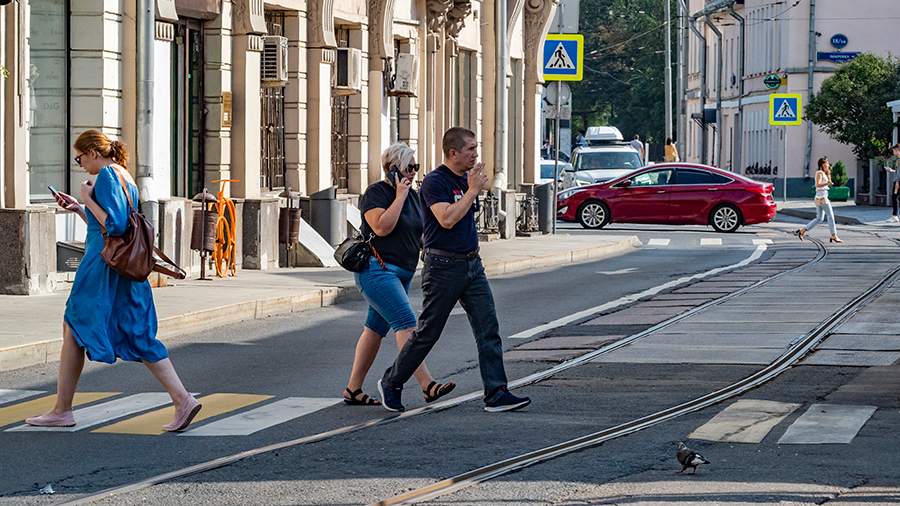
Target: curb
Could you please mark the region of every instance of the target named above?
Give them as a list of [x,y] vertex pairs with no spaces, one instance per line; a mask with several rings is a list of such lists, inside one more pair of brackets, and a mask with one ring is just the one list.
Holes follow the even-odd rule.
[[[362,298],[353,283],[346,285],[320,287],[300,295],[277,297],[240,302],[203,310],[194,311],[160,319],[158,323],[158,339],[165,341],[193,333],[207,331],[220,326],[330,306],[338,303]],[[485,272],[490,276],[561,266],[606,258],[623,254],[640,247],[641,243],[637,237],[632,236],[622,240],[607,244],[546,255],[495,261],[485,263]],[[0,349],[0,372],[58,361],[63,339],[57,338]]]
[[[793,217],[811,220],[816,217],[816,213],[813,211],[807,211],[795,209],[783,209],[776,211],[780,214]],[[835,215],[835,222],[844,225],[866,225],[866,223],[859,220],[860,219],[845,216]]]

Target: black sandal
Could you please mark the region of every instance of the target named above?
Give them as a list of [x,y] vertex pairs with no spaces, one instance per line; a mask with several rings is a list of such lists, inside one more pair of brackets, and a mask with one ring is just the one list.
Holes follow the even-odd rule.
[[448,394],[454,390],[456,386],[454,382],[449,382],[441,384],[433,380],[422,393],[425,394],[425,399],[426,403],[431,403]]
[[349,395],[349,397],[344,397],[343,400],[345,404],[350,405],[373,406],[380,406],[380,401],[365,394],[361,388],[351,392],[349,388],[345,388],[345,393]]

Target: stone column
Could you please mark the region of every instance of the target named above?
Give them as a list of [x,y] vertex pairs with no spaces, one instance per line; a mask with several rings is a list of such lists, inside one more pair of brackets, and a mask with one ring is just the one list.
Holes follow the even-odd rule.
[[[425,159],[423,154],[419,151],[421,146],[419,140],[420,133],[419,124],[419,111],[421,100],[416,97],[401,97],[399,100],[399,132],[400,138],[406,141],[410,147],[418,153],[417,161],[424,166]],[[399,52],[405,54],[419,54],[420,44],[414,44],[412,40],[399,43]],[[423,81],[419,79],[417,85],[417,93],[420,98],[424,87]],[[420,62],[419,67],[420,71],[422,66]],[[424,172],[421,168],[419,172]]]
[[[363,59],[360,69],[362,73],[361,78],[361,92],[349,96],[348,169],[348,193],[361,195],[368,185],[369,174],[367,168],[369,160],[369,118],[380,119],[380,112],[383,106],[379,101],[374,109],[370,109],[368,73],[364,72],[368,68],[367,57],[370,57],[368,45],[368,32],[365,26],[360,29],[350,30],[349,46],[362,50]],[[377,130],[381,129],[379,123]]]
[[[504,0],[483,0],[481,13],[482,19],[480,34],[481,44],[481,66],[483,70],[480,90],[482,98],[482,126],[485,119],[490,123],[494,121],[498,99],[496,95],[498,61],[496,57],[496,48],[495,25],[498,21],[496,17],[495,2]],[[486,165],[486,174],[489,179],[489,188],[493,186],[496,153],[495,136],[496,132],[494,126],[482,128],[481,136],[482,144],[480,158]]]
[[0,122],[3,122],[3,149],[0,155],[3,159],[3,171],[0,175],[2,192],[0,196],[0,207],[11,208],[24,208],[28,202],[28,173],[27,169],[28,139],[26,124],[27,96],[27,89],[20,89],[20,84],[25,82],[21,77],[24,70],[19,64],[28,61],[27,48],[20,44],[21,39],[19,35],[26,24],[27,18],[26,14],[27,4],[19,2],[2,8],[3,14],[2,32],[0,35],[3,39],[2,43],[4,64],[9,72],[9,77],[2,80],[3,90]]
[[[219,183],[210,183],[214,180],[231,178],[231,127],[229,123],[233,118],[233,108],[230,115],[226,115],[225,105],[226,97],[232,93],[232,2],[222,1],[220,14],[212,21],[204,25],[204,101],[207,111],[205,126],[206,130],[204,163],[205,177],[204,184],[213,192],[217,191]],[[226,194],[233,190],[234,186],[226,186]]]
[[539,152],[541,143],[540,106],[542,86],[543,81],[540,62],[542,62],[542,49],[541,45],[548,31],[550,22],[556,9],[556,4],[554,0],[527,0],[525,4],[523,33],[524,37],[524,50],[525,68],[523,80],[524,84],[524,139],[523,176],[522,184],[534,184],[536,180],[536,168],[540,159]]
[[384,86],[385,66],[389,68],[394,55],[393,33],[393,0],[368,0],[368,85],[367,90],[368,122],[368,139],[367,178],[369,185],[382,178],[381,161],[381,153],[391,136],[386,135],[382,123],[383,115],[387,102]]
[[303,194],[307,194],[307,94],[308,75],[307,68],[307,21],[306,11],[285,12],[284,32],[288,40],[288,83],[285,89],[285,145],[287,170],[285,184]]
[[308,21],[307,25],[308,39],[307,60],[308,64],[307,85],[308,100],[307,129],[307,190],[310,194],[332,186],[331,135],[331,73],[335,58],[336,41],[334,33],[333,0],[308,0]]
[[260,62],[262,46],[262,38],[257,35],[238,35],[233,38],[233,112],[231,155],[232,177],[241,181],[232,184],[232,194],[237,197],[255,199],[260,197],[261,147],[260,117],[261,113],[260,88]]

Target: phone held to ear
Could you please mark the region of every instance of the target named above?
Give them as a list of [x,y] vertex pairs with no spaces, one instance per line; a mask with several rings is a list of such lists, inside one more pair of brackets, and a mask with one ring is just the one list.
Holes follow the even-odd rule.
[[396,166],[392,166],[388,174],[388,178],[389,182],[392,186],[396,186],[397,181],[401,178],[400,171]]

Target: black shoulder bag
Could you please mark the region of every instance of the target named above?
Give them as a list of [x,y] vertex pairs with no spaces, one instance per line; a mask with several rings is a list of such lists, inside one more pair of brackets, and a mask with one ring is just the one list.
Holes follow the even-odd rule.
[[334,257],[340,266],[349,271],[354,272],[361,272],[365,270],[368,265],[370,256],[374,255],[380,266],[385,268],[384,262],[371,243],[376,234],[370,234],[368,239],[364,240],[361,234],[357,234],[344,240],[335,250]]

